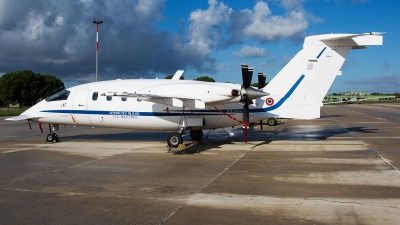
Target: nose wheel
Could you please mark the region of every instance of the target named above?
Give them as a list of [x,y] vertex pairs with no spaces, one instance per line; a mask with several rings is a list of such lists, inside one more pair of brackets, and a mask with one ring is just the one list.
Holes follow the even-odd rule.
[[48,125],[50,126],[51,133],[50,133],[46,136],[46,140],[44,141],[49,142],[59,142],[59,139],[57,134],[57,130],[59,130],[59,125],[52,124]]
[[171,133],[168,137],[167,142],[169,147],[178,147],[180,143],[181,145],[183,142],[183,138],[181,134],[177,132],[175,132]]

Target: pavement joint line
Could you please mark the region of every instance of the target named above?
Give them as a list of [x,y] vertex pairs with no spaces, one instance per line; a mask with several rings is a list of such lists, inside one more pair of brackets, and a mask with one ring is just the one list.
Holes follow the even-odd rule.
[[[387,160],[383,157],[377,152],[373,149],[371,148],[369,149],[373,152],[380,158],[388,165],[400,174],[400,173],[399,169],[398,169]],[[367,144],[360,139],[360,138],[355,135],[350,131],[343,126],[334,118],[331,119],[334,120],[338,125],[347,130],[350,134],[356,138],[361,142],[365,144],[367,146],[369,145]],[[327,114],[327,115],[331,116],[328,114]]]
[[373,149],[370,149],[379,157],[391,167],[395,170],[400,174],[400,171],[393,165],[383,157],[377,152]]
[[199,191],[191,196],[188,200],[177,209],[170,214],[166,219],[159,224],[159,225],[163,224],[168,221],[168,219],[172,217],[175,214],[181,209],[184,207],[190,202],[197,196],[212,183],[220,177],[235,164],[250,151],[257,147],[257,143],[256,145],[253,145],[250,149],[246,151],[230,165],[226,168],[218,175],[208,183]]

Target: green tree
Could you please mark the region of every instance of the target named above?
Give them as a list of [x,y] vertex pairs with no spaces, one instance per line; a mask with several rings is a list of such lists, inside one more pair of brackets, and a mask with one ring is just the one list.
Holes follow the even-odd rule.
[[20,79],[19,78],[18,74],[14,73],[7,73],[0,77],[0,95],[3,101],[7,104],[7,108],[9,108],[9,104],[19,102],[23,103],[22,102],[21,88],[22,88]]
[[382,93],[374,92],[369,95],[376,95],[374,96],[381,95],[382,95]]
[[196,78],[193,80],[201,81],[210,82],[214,82],[216,81],[212,78],[208,76],[201,76]]
[[37,100],[41,97],[41,92],[45,85],[45,81],[40,73],[35,73],[29,70],[25,70],[23,71],[19,71],[15,72],[19,76],[21,88],[20,90],[21,96],[21,100],[17,102],[20,104],[20,108],[27,102],[31,103],[33,105],[35,104]]
[[62,90],[63,89],[65,89],[64,84],[60,79],[52,75],[43,75],[43,78],[45,82],[45,85],[42,90],[40,96],[42,97],[40,98],[45,98],[54,94]]
[[[256,83],[252,83],[250,86],[258,88],[259,83],[257,81]],[[266,82],[265,86],[268,85],[269,82]],[[263,86],[262,88],[264,88]]]
[[39,73],[35,73],[29,70],[23,70],[4,74],[0,79],[0,95],[2,100],[8,105],[11,103],[19,103],[21,109],[25,102],[35,104],[37,100],[43,97],[53,94],[60,90],[54,87],[63,87],[63,83],[57,78],[48,74],[43,76]]

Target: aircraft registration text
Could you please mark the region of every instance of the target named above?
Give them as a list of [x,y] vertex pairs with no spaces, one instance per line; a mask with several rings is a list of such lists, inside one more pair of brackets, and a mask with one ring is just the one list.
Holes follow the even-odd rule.
[[139,112],[120,111],[110,111],[110,115],[114,116],[112,117],[114,118],[131,119],[135,119],[139,116]]

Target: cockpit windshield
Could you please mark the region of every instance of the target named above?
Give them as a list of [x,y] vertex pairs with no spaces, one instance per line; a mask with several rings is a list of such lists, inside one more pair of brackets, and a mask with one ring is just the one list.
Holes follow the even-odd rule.
[[51,102],[49,101],[54,101],[67,100],[70,93],[71,92],[65,89],[61,91],[47,98],[46,97],[46,101]]

